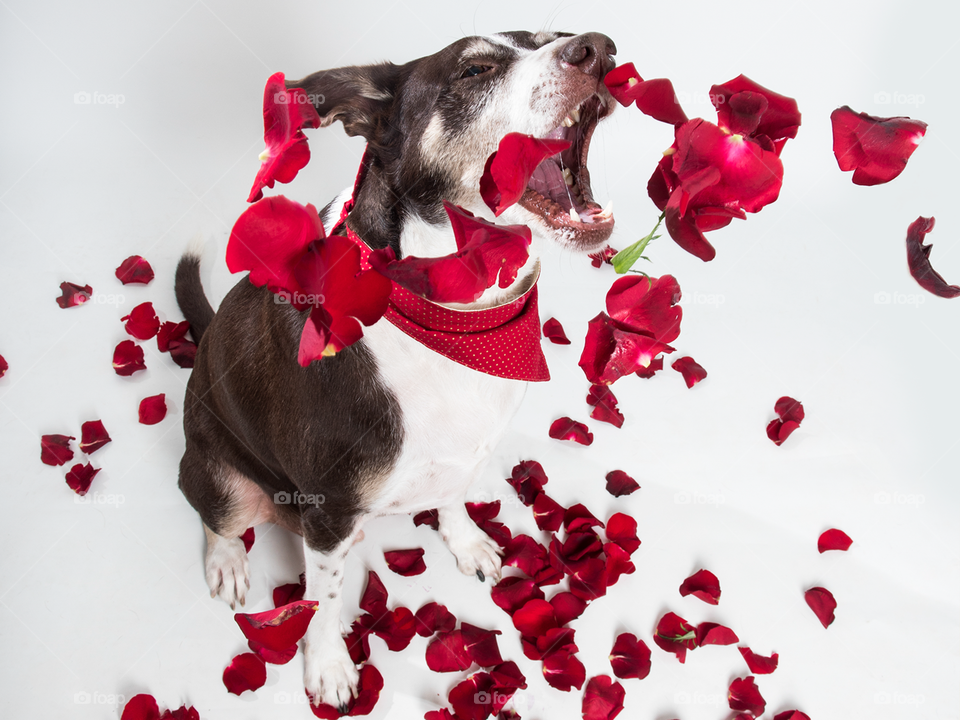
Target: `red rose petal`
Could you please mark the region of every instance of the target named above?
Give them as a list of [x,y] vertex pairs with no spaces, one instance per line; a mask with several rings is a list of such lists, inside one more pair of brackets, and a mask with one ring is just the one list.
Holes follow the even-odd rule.
[[560,322],[553,317],[543,323],[542,330],[543,336],[555,344],[566,345],[571,344],[571,341],[568,339]]
[[439,632],[448,633],[456,627],[456,618],[444,605],[434,602],[430,602],[421,607],[415,614],[415,625],[417,634],[423,637],[429,637]]
[[705,569],[701,569],[689,577],[684,580],[679,589],[680,595],[683,596],[692,595],[711,605],[717,605],[720,597],[721,591],[718,578],[711,572]]
[[697,626],[696,631],[697,646],[714,645],[730,645],[739,642],[737,635],[728,627],[714,623],[706,622]]
[[783,396],[776,401],[775,406],[775,411],[783,421],[792,421],[797,423],[801,423],[806,415],[802,403],[788,396]]
[[53,466],[60,466],[71,460],[74,455],[73,450],[69,448],[69,441],[77,439],[75,437],[55,434],[41,436],[41,462]]
[[583,612],[587,605],[584,600],[570,592],[559,592],[552,597],[549,602],[553,608],[558,625],[563,626],[579,617]]
[[278,586],[273,590],[272,599],[275,607],[279,607],[294,602],[302,600],[305,592],[305,574],[301,573],[300,578],[298,583],[291,583]]
[[526,604],[529,600],[536,599],[543,600],[545,596],[543,592],[533,580],[527,578],[513,577],[505,577],[491,589],[491,597],[494,603],[506,612],[511,615]]
[[825,628],[834,622],[835,617],[834,612],[837,606],[836,600],[831,592],[821,587],[815,587],[806,591],[804,597],[808,605]]
[[591,260],[591,265],[596,268],[600,268],[604,263],[612,265],[612,258],[619,252],[607,244],[603,249],[597,252],[588,254],[588,256]]
[[426,649],[426,662],[429,669],[435,672],[453,672],[465,670],[470,667],[473,661],[470,654],[464,644],[462,632],[458,630],[438,633],[434,639],[429,643]]
[[413,521],[415,526],[426,525],[438,531],[439,525],[438,511],[435,509],[422,511],[414,516]]
[[9,368],[7,361],[0,355],[0,378],[2,378],[5,374]]
[[448,699],[454,709],[456,718],[460,720],[483,720],[494,713],[494,694],[495,682],[490,674],[483,672],[479,672],[455,686],[448,694]]
[[111,439],[104,426],[101,420],[84,422],[81,426],[81,440],[79,444],[80,450],[86,454],[92,454],[111,441]]
[[177,323],[171,321],[163,322],[157,334],[157,339],[158,349],[162,352],[169,352],[171,342],[184,340],[186,335],[190,328],[189,322],[185,320]]
[[542,530],[548,532],[557,532],[562,525],[565,509],[545,493],[541,492],[537,496],[533,504],[533,514],[538,527]]
[[932,250],[932,245],[923,245],[924,237],[934,228],[935,218],[928,218],[920,217],[909,226],[906,240],[908,264],[911,275],[922,287],[935,295],[945,298],[954,298],[960,296],[960,286],[954,285],[948,285],[944,278],[933,268],[929,257]]
[[222,678],[224,684],[230,693],[238,695],[247,690],[255,691],[265,684],[267,675],[264,660],[254,653],[244,653],[234,657],[230,664],[225,668]]
[[780,420],[776,419],[769,423],[766,429],[767,435],[778,447],[799,427],[799,423],[791,421],[784,422]]
[[625,550],[630,555],[640,546],[641,542],[637,537],[637,523],[635,519],[630,516],[623,513],[616,513],[608,519],[605,530],[608,540],[615,543]]
[[818,550],[821,554],[829,550],[837,550],[844,551],[848,550],[852,543],[852,539],[845,533],[838,529],[829,529],[821,534],[818,540]]
[[486,533],[500,545],[504,548],[512,538],[511,531],[502,523],[492,521],[500,512],[500,500],[489,503],[464,503],[468,514],[478,527]]
[[540,462],[527,460],[520,463],[513,468],[511,477],[506,479],[516,491],[522,503],[527,506],[531,506],[535,500],[537,494],[541,492],[548,479]]
[[515,627],[522,635],[536,637],[544,635],[548,630],[559,626],[553,606],[545,600],[535,598],[528,601],[512,614],[512,620]]
[[569,580],[570,592],[589,602],[605,595],[607,586],[606,565],[604,560],[600,558],[589,558],[580,563],[569,574]]
[[414,549],[391,551],[384,552],[385,559],[390,570],[402,576],[413,576],[421,574],[426,570],[426,566],[423,560],[424,550],[421,548],[414,548]]
[[161,394],[145,398],[140,402],[139,409],[139,423],[146,425],[153,425],[162,421],[166,417],[167,407],[165,401],[165,394]]
[[416,632],[416,621],[413,613],[407,607],[399,606],[392,610],[382,615],[372,624],[371,629],[377,636],[384,640],[389,650],[396,652],[406,649]]
[[564,517],[564,528],[570,533],[586,530],[595,527],[604,527],[604,523],[597,518],[580,502],[569,507],[566,511]]
[[571,652],[560,650],[548,654],[543,657],[542,673],[547,683],[552,687],[567,693],[575,687],[579,690],[583,685],[586,678],[585,668],[580,660]]
[[638,275],[629,275],[614,282],[606,295],[606,307],[610,317],[624,329],[649,335],[664,343],[672,342],[679,336],[682,317],[682,308],[677,305],[681,298],[681,290],[675,278],[669,274],[658,278],[650,278]]
[[248,640],[252,640],[271,650],[282,651],[297,643],[304,635],[318,605],[316,601],[300,601],[288,604],[272,610],[252,614],[234,613],[234,619]]
[[749,676],[745,678],[737,678],[731,682],[728,692],[728,699],[729,707],[736,711],[748,711],[756,717],[762,715],[765,709],[765,701],[760,694],[753,677]]
[[116,270],[115,275],[124,285],[131,284],[147,284],[154,279],[154,272],[149,263],[142,257],[138,255],[133,255],[124,260]]
[[748,647],[742,646],[738,648],[750,671],[756,675],[773,673],[777,669],[779,656],[776,652],[768,657],[759,655],[755,653]]
[[574,421],[568,417],[563,417],[556,420],[550,425],[549,436],[555,439],[573,441],[586,446],[592,445],[593,439],[593,435],[585,424]]
[[[348,698],[346,716],[357,716],[368,715],[375,707],[383,687],[383,677],[374,666],[367,663],[360,669],[357,690],[357,698]],[[318,706],[313,705],[313,698],[308,692],[309,706],[316,717],[326,720],[335,720],[342,716],[338,709],[322,703]]]
[[611,384],[621,377],[635,372],[650,365],[656,356],[664,352],[674,352],[672,347],[648,335],[621,329],[616,322],[605,313],[602,312],[588,322],[588,330],[579,364],[588,380],[596,384]]
[[160,714],[157,702],[153,696],[148,694],[138,694],[131,698],[125,705],[121,716],[121,720],[160,720]]
[[643,641],[637,639],[635,635],[624,632],[617,637],[610,654],[609,659],[615,676],[622,679],[632,678],[643,679],[649,674],[651,667],[651,651]]
[[647,367],[638,369],[635,373],[638,377],[645,379],[650,379],[659,371],[663,369],[663,357],[655,357]]
[[345,638],[345,643],[351,658],[355,664],[360,664],[369,660],[370,651],[369,644],[369,637],[374,620],[373,616],[366,614],[362,614],[351,626],[351,631]]
[[284,650],[278,651],[269,649],[262,645],[253,641],[248,641],[248,645],[251,651],[260,657],[266,663],[280,665],[288,663],[297,653],[298,647],[296,644],[292,645]]
[[774,720],[811,720],[809,716],[802,712],[797,710],[789,710],[777,714],[774,718]]
[[486,630],[463,622],[460,630],[465,648],[473,661],[482,667],[488,668],[503,663],[496,636],[501,634],[501,630]]
[[201,720],[198,711],[192,706],[188,708],[184,705],[177,709],[173,710],[165,710],[160,716],[160,720]]
[[[735,133],[766,136],[775,145],[778,156],[786,139],[795,138],[802,120],[796,100],[774,92],[754,82],[745,76],[741,75],[729,82],[711,87],[710,98],[718,112],[718,125]],[[763,103],[751,102],[756,98],[762,98]]]
[[675,654],[682,664],[685,660],[686,651],[697,648],[696,629],[684,619],[669,611],[659,621],[653,638],[655,642],[661,649]]
[[707,371],[692,358],[687,356],[678,359],[672,363],[671,367],[675,370],[681,373],[688,388],[689,389],[707,377]]
[[129,376],[139,371],[146,369],[143,349],[137,345],[131,340],[126,340],[121,342],[116,346],[113,358],[113,367],[116,373],[121,376]]
[[368,571],[368,582],[359,604],[360,609],[373,615],[380,615],[387,612],[387,604],[388,594],[385,587],[376,572],[372,571]]
[[670,80],[663,78],[645,81],[640,77],[632,63],[627,63],[616,68],[605,76],[604,81],[612,95],[621,105],[628,106],[633,102],[645,114],[665,123],[676,124],[687,122],[687,117],[677,100],[676,93]]
[[66,482],[68,486],[81,496],[85,495],[89,489],[93,479],[100,471],[100,469],[94,469],[90,463],[84,465],[78,463],[72,467],[66,475]]
[[607,422],[618,428],[623,427],[624,417],[617,407],[617,399],[608,386],[600,384],[592,384],[585,402],[594,407],[590,417],[599,421]]
[[604,544],[604,552],[606,559],[606,583],[608,587],[612,586],[618,581],[620,576],[624,574],[632,574],[636,569],[634,564],[630,559],[630,554],[620,546],[613,542]]
[[614,470],[606,475],[606,488],[609,493],[615,497],[619,497],[631,494],[641,488],[634,479],[622,470]]
[[125,323],[125,329],[128,334],[138,339],[145,340],[152,338],[159,332],[160,326],[160,322],[158,317],[151,302],[145,302],[133,308],[130,314],[121,318]]
[[57,303],[63,309],[80,305],[89,300],[92,295],[92,287],[89,285],[82,286],[72,283],[64,282],[60,284],[61,296],[55,299]]
[[513,132],[504,136],[499,143],[497,151],[490,155],[486,162],[484,172],[480,180],[480,193],[486,205],[498,216],[507,208],[517,202],[523,194],[532,175],[539,164],[548,158],[570,147],[570,141],[563,139],[545,139]]
[[582,715],[585,720],[612,720],[622,711],[625,692],[622,686],[607,676],[603,675],[591,678],[584,693],[582,704]]
[[263,186],[273,188],[275,181],[290,183],[310,159],[310,151],[301,128],[316,128],[320,126],[320,118],[314,106],[301,88],[286,89],[283,73],[276,73],[268,79],[264,90],[263,107],[265,151],[261,155],[261,165],[248,198],[248,203],[261,199]]
[[927,126],[924,122],[905,117],[880,118],[863,113],[857,113],[848,106],[844,106],[831,113],[833,136],[833,150],[841,171],[854,171],[852,180],[855,185],[871,186],[888,182],[900,174],[925,134]]
[[240,537],[244,545],[245,552],[249,553],[251,549],[255,542],[255,529],[252,527],[248,527]]
[[502,567],[516,567],[532,578],[549,563],[547,550],[539,543],[528,535],[518,535],[511,540],[506,547],[502,561]]

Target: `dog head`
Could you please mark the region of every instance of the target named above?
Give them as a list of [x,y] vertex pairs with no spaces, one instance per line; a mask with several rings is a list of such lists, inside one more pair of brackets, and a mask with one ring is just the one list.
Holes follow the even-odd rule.
[[587,161],[590,139],[599,121],[611,112],[615,104],[602,79],[614,65],[615,46],[607,36],[597,33],[582,34],[512,32],[486,37],[465,37],[435,54],[399,66],[388,63],[320,71],[287,86],[302,88],[314,102],[324,127],[341,120],[347,134],[363,136],[368,142],[371,164],[348,222],[372,247],[392,246],[398,255],[435,256],[456,249],[442,204],[444,198],[488,219],[494,219],[479,195],[479,183],[487,158],[495,151],[501,138],[510,132],[571,140],[571,147],[539,165],[519,203],[501,214],[500,222],[530,225],[535,237],[548,238],[574,250],[593,250],[609,238],[615,221],[593,198]]

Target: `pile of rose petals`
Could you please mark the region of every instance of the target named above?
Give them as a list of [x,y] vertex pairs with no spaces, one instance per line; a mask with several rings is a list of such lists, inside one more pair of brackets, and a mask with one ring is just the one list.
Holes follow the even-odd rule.
[[[41,462],[53,466],[61,466],[73,459],[74,453],[69,444],[76,437],[57,434],[50,434],[41,436]],[[78,446],[81,452],[89,456],[112,440],[100,420],[84,422],[81,426],[81,440]],[[65,478],[67,485],[79,495],[83,497],[88,491],[94,478],[101,471],[88,462],[75,464],[67,473]]]
[[771,421],[767,426],[766,432],[770,440],[779,446],[799,427],[805,416],[803,405],[798,401],[788,396],[783,396],[776,401],[774,408],[778,418]]
[[157,701],[151,694],[139,694],[132,697],[125,705],[120,720],[200,720],[199,712],[193,707],[182,706],[175,710],[164,710],[161,714]]

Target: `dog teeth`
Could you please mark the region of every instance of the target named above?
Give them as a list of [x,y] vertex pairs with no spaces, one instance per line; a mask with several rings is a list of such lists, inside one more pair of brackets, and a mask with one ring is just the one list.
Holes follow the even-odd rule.
[[571,117],[574,125],[580,122],[580,111],[578,107],[570,112],[569,117]]
[[564,168],[562,173],[564,181],[567,186],[574,186],[574,179],[571,170],[568,168]]
[[568,115],[564,119],[561,124],[564,127],[571,127],[575,124],[573,119]]
[[575,208],[571,207],[569,214],[572,221],[579,223],[581,222],[581,218],[576,211]]
[[613,202],[614,201],[610,200],[600,213],[596,213],[596,217],[601,218],[606,220],[611,218],[613,214]]

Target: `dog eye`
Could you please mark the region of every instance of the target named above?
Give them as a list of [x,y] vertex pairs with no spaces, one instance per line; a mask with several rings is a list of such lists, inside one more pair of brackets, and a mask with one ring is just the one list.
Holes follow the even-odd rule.
[[472,77],[485,73],[493,69],[489,66],[473,65],[465,70],[461,75],[461,79],[465,78]]

